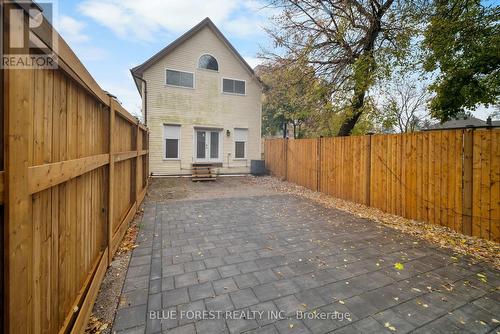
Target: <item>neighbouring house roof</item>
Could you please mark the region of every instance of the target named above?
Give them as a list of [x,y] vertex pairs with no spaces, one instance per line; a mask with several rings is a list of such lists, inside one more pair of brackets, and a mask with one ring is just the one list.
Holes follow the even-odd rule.
[[[450,120],[443,123],[437,123],[424,130],[453,129],[467,128],[476,127],[486,127],[488,126],[487,122],[478,118],[474,117],[469,117],[467,118]],[[492,121],[491,127],[500,127],[500,121]]]
[[261,83],[259,79],[255,74],[252,68],[238,52],[222,33],[211,20],[207,17],[195,26],[178,38],[157,53],[140,65],[130,70],[140,94],[142,94],[140,87],[141,87],[139,78],[143,77],[144,72],[167,55],[174,50],[180,45],[205,27],[210,28],[215,34],[232,52],[240,61],[253,78],[255,78],[257,82]]

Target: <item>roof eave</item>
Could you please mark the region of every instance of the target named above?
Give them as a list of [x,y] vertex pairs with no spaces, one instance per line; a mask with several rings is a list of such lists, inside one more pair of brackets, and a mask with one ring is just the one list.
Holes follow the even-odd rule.
[[224,44],[233,52],[250,74],[258,83],[262,88],[262,82],[256,75],[250,65],[246,61],[232,45],[212,21],[207,17],[199,23],[178,38],[154,55],[147,60],[142,64],[131,69],[131,73],[136,81],[135,76],[142,77],[145,71],[169,53],[173,51],[174,49],[192,36],[206,26],[210,27]]

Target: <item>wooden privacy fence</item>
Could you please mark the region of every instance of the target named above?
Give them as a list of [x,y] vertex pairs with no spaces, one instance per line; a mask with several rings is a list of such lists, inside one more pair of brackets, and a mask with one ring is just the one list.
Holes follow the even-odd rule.
[[[148,182],[148,130],[100,88],[65,42],[58,36],[59,68],[54,70],[2,70],[2,129],[5,140],[1,156],[4,167],[0,180],[3,264],[2,327],[7,333],[36,333],[83,332],[106,269],[139,205],[144,198]],[[37,37],[45,43],[52,29],[44,20],[45,25]],[[9,33],[4,21],[4,41]]]
[[417,220],[448,227],[462,233],[500,242],[500,129],[487,128],[421,132],[406,134],[359,136],[296,140],[274,139],[265,141],[265,157],[266,167],[272,174],[308,188],[340,198],[378,208],[386,212]]

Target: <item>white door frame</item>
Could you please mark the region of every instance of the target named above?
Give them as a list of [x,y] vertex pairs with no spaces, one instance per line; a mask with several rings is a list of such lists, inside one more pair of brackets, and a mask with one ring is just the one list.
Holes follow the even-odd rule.
[[[220,128],[198,127],[193,128],[193,161],[196,163],[204,163],[223,162],[223,130]],[[219,132],[218,149],[218,158],[210,158],[210,140],[211,132]],[[205,132],[205,158],[197,158],[197,136],[198,132]]]

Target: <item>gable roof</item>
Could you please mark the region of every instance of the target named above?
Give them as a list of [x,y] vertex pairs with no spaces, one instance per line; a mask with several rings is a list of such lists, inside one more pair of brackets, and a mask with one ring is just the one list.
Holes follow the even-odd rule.
[[[453,119],[449,120],[443,123],[438,123],[431,126],[426,130],[453,129],[474,128],[488,127],[487,122],[481,119],[472,116],[467,118]],[[491,127],[496,127],[500,126],[500,121],[492,121]]]
[[233,46],[216,26],[207,16],[206,18],[157,53],[140,65],[135,67],[130,70],[140,94],[141,92],[139,81],[142,77],[145,71],[166,56],[176,48],[205,27],[209,27],[215,34],[232,52],[241,62],[252,77],[256,79],[259,84],[262,84],[251,67]]

